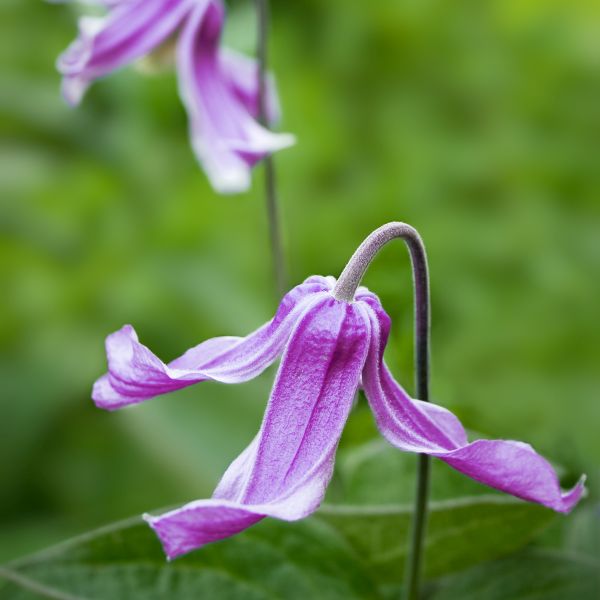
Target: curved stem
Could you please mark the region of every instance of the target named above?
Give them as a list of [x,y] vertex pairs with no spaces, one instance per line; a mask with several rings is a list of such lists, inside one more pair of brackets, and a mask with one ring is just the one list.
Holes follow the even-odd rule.
[[[430,334],[430,299],[428,265],[424,243],[416,229],[407,224],[399,222],[391,222],[377,229],[368,236],[355,252],[340,276],[333,291],[334,298],[350,303],[370,263],[381,248],[392,239],[400,238],[406,243],[411,257],[414,291],[415,343],[415,378],[416,398],[429,402],[429,377],[430,363],[429,356]],[[419,455],[419,462],[416,493],[411,538],[406,567],[404,597],[408,600],[418,600],[424,536],[426,527],[430,458],[426,455]]]
[[[268,155],[264,159],[265,185],[266,206],[271,250],[276,287],[279,297],[283,296],[287,288],[287,282],[278,204],[277,198],[275,169],[272,156]],[[268,0],[256,0],[257,20],[257,47],[259,90],[259,121],[263,126],[268,127],[267,107],[268,45],[269,13]]]

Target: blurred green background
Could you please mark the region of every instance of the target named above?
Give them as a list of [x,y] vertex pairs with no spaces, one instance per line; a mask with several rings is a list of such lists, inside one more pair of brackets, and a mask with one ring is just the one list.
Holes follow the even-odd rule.
[[[588,507],[600,498],[600,157],[600,5],[594,0],[382,0],[367,4],[358,0],[273,1],[272,59],[284,111],[282,129],[296,133],[298,145],[276,156],[288,259],[293,285],[312,273],[338,275],[351,253],[369,231],[389,220],[409,221],[421,231],[430,253],[433,302],[433,397],[462,417],[466,426],[488,436],[526,440],[561,466],[567,484],[584,471],[589,477]],[[105,370],[103,338],[126,323],[134,324],[142,340],[166,361],[211,335],[243,335],[269,319],[275,308],[260,171],[255,174],[253,191],[237,197],[219,197],[210,189],[188,146],[186,119],[171,72],[148,77],[131,67],[95,85],[80,108],[71,111],[62,101],[54,61],[77,32],[74,8],[31,0],[3,0],[0,7],[0,153],[0,278],[2,282],[0,440],[0,562],[115,519],[209,495],[225,467],[255,435],[268,395],[273,369],[251,383],[229,387],[206,383],[119,413],[103,413],[90,402],[91,383]],[[395,324],[388,357],[397,376],[411,390],[412,346],[410,269],[401,243],[385,248],[364,282],[381,297]],[[239,49],[253,51],[252,1],[231,1],[227,39]]]

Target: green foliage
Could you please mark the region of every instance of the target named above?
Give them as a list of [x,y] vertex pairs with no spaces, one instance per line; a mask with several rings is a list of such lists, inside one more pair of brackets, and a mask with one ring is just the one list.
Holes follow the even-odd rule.
[[[488,490],[435,463],[427,565],[429,576],[471,567],[431,588],[436,598],[485,597],[489,578],[489,596],[511,597],[586,598],[587,561],[599,558],[600,408],[599,248],[600,8],[591,0],[397,1],[366,4],[360,0],[273,2],[272,59],[284,111],[283,129],[298,134],[299,144],[275,157],[292,284],[313,273],[337,275],[362,237],[385,221],[401,219],[413,223],[424,235],[431,264],[433,303],[433,397],[485,436],[526,440],[562,467],[565,485],[587,471],[590,495],[571,517],[556,519],[535,538],[552,514],[518,502],[489,499]],[[4,0],[0,4],[0,228],[0,279],[3,293],[0,320],[0,561],[9,560],[124,516],[209,495],[224,468],[254,436],[272,383],[272,372],[243,386],[201,385],[118,414],[102,414],[88,400],[92,381],[105,370],[103,338],[126,322],[134,323],[144,341],[166,360],[212,335],[243,335],[269,318],[274,306],[259,168],[252,191],[236,198],[215,197],[193,159],[173,74],[147,77],[130,68],[93,86],[81,107],[72,111],[61,101],[54,59],[76,34],[73,6],[32,0]],[[407,519],[413,492],[414,457],[383,451],[367,408],[359,403],[347,427],[328,503],[363,507],[355,514],[333,507],[306,524],[265,523],[234,540],[187,559],[198,579],[174,563],[166,567],[154,540],[141,525],[131,529],[149,542],[137,555],[150,561],[137,571],[158,585],[201,585],[210,579],[213,598],[231,598],[242,585],[232,573],[250,573],[249,557],[272,556],[277,569],[245,594],[281,595],[279,574],[294,570],[291,587],[361,598],[374,576],[395,583],[401,571]],[[387,359],[396,376],[410,390],[412,361],[410,272],[403,246],[385,248],[364,282],[381,297],[394,322]],[[23,562],[18,573],[79,596],[83,585],[131,585],[137,569],[107,565],[111,578],[102,583],[81,553],[73,564],[57,555],[62,570]],[[228,41],[252,51],[252,12],[246,0],[231,0]],[[294,549],[301,566],[290,567],[283,549],[295,539],[312,540],[316,549]],[[531,543],[562,555],[536,552],[502,558],[535,537]],[[0,597],[21,598],[26,592],[0,582]],[[208,573],[209,562],[230,567]]]
[[[401,584],[412,508],[398,504],[397,487],[388,484],[391,472],[402,488],[410,487],[414,477],[407,465],[414,462],[414,457],[383,446],[379,443],[348,449],[339,459],[340,467],[330,495],[337,496],[339,503],[326,504],[312,517],[296,524],[267,520],[235,537],[206,547],[183,558],[167,563],[154,534],[147,525],[135,519],[116,524],[15,562],[4,572],[6,600],[22,599],[25,592],[43,588],[46,596],[70,596],[101,600],[107,598],[189,598],[205,595],[212,598],[378,598]],[[499,495],[478,495],[431,502],[425,546],[427,578],[431,578],[461,570],[486,560],[501,557],[521,548],[554,519],[554,513],[546,509]],[[457,479],[447,478],[441,494],[450,496],[465,477],[455,474]],[[388,466],[374,478],[360,477],[376,461]],[[371,498],[371,504],[347,504],[357,498]]]
[[249,600],[321,598],[325,600],[372,599],[379,598],[374,586],[355,556],[333,531],[317,522],[307,521],[291,524],[274,521],[263,522],[242,535],[207,547],[201,551],[167,564],[158,541],[149,527],[140,518],[122,522],[76,539],[22,561],[0,572],[11,583],[0,589],[4,600],[24,600],[31,597],[28,591],[44,590],[45,597],[126,600],[160,600],[210,598],[229,600]]
[[[432,502],[429,507],[427,532],[424,546],[426,555],[425,577],[433,577],[459,570],[481,561],[506,555],[527,543],[554,518],[548,509],[522,503],[508,498],[479,496],[474,498],[466,497],[448,501]],[[336,527],[354,547],[376,580],[382,583],[400,583],[404,575],[404,567],[411,524],[412,506],[391,506],[379,507],[325,507],[319,514],[326,521]]]
[[447,578],[442,581],[438,591],[429,596],[430,600],[504,600],[508,598],[512,600],[578,600],[598,598],[600,591],[600,562],[573,555],[537,551],[524,553],[499,561],[488,563]]
[[[330,504],[320,509],[319,516],[332,525],[352,544],[377,581],[387,583],[401,583],[404,573],[403,567],[410,532],[416,461],[414,455],[399,452],[381,440],[348,451],[338,459],[338,475],[330,494],[331,499],[338,498],[341,504]],[[425,546],[425,573],[427,577],[434,577],[465,568],[479,562],[506,555],[522,547],[547,527],[556,517],[555,513],[542,507],[526,503],[498,494],[454,471],[441,461],[432,461],[432,497],[434,501],[430,503]]]

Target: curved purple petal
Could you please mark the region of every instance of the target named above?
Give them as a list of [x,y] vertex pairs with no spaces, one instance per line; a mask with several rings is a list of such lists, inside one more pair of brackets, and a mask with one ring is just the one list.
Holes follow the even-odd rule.
[[[246,190],[250,184],[250,172],[253,165],[268,154],[294,144],[294,137],[288,134],[272,133],[258,124],[253,116],[255,109],[249,99],[247,86],[243,85],[238,68],[234,73],[230,62],[220,54],[219,45],[224,16],[224,8],[221,0],[206,0],[198,3],[186,21],[178,42],[177,59],[180,94],[190,119],[190,133],[192,146],[211,183],[216,190],[223,193],[233,193]],[[232,86],[232,74],[235,80]]]
[[504,440],[478,440],[469,444],[463,427],[455,416],[440,407],[411,399],[389,372],[383,361],[383,353],[389,333],[389,318],[380,306],[370,301],[361,304],[371,320],[372,336],[371,346],[363,374],[363,386],[381,432],[391,444],[403,450],[428,454],[440,458],[459,471],[480,482],[528,501],[536,502],[560,512],[569,512],[581,497],[584,487],[584,477],[570,492],[562,493],[556,473],[550,463],[535,452],[531,446],[520,442]]
[[274,361],[284,346],[295,323],[311,301],[329,289],[329,283],[325,278],[311,277],[288,293],[283,299],[274,318],[247,337],[220,337],[208,340],[189,350],[183,355],[168,364],[164,363],[145,346],[140,344],[133,328],[129,324],[107,337],[106,346],[109,371],[94,384],[92,397],[98,407],[113,410],[191,385],[208,379],[228,383],[238,383],[255,377]]
[[161,539],[166,553],[171,558],[190,551],[210,542],[227,537],[243,530],[266,516],[289,520],[300,519],[313,512],[321,502],[332,473],[334,457],[342,430],[351,409],[369,347],[369,323],[354,305],[338,301],[328,295],[316,301],[296,324],[283,357],[259,433],[245,451],[232,463],[216,489],[212,499],[193,502],[181,508],[157,517],[145,517]]
[[107,17],[82,17],[79,22],[79,36],[59,58],[57,62],[57,68],[63,75],[63,94],[68,103],[72,105],[78,104],[92,81],[147,54],[175,32],[191,9],[197,2],[193,0],[130,0],[119,2],[103,2],[111,9]]
[[[242,102],[251,116],[257,119],[260,113],[259,94],[258,61],[228,48],[222,48],[219,53],[220,69],[236,97]],[[281,115],[279,100],[273,76],[269,75],[267,79],[266,94],[266,109],[268,122],[275,125],[279,120]]]

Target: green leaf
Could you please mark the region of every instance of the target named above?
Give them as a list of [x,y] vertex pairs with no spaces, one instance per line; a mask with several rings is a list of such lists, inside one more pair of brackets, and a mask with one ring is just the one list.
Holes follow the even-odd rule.
[[[477,563],[509,554],[526,544],[555,517],[550,510],[511,498],[490,495],[431,502],[425,544],[425,574],[430,578],[461,569]],[[362,557],[375,579],[385,583],[394,583],[402,581],[412,514],[412,505],[368,506],[354,506],[330,505],[322,508],[318,516],[335,527],[350,543]]]
[[[378,435],[376,439],[352,448],[344,452],[340,452],[336,460],[336,487],[332,488],[327,500],[337,503],[352,504],[374,504],[411,503],[414,497],[417,468],[416,454],[402,452],[391,446]],[[431,498],[437,500],[494,493],[489,487],[480,484],[451,468],[446,463],[433,458],[431,465]]]
[[538,550],[525,553],[505,559],[484,564],[442,580],[438,590],[430,596],[431,600],[505,600],[582,600],[600,597],[600,562],[580,555],[571,555]]
[[308,598],[341,599],[379,599],[374,585],[346,543],[324,523],[307,521],[296,523],[267,520],[234,538],[210,545],[192,554],[168,563],[154,534],[146,524],[137,517],[77,538],[12,564],[0,571],[0,575],[10,582],[0,589],[3,600],[28,600],[39,596],[59,599],[116,600],[180,600],[204,598],[223,600],[304,599]]
[[[2,574],[11,583],[0,590],[6,600],[28,600],[33,595],[64,599],[142,598],[146,599],[207,597],[214,598],[377,598],[377,589],[391,589],[401,583],[411,522],[416,456],[396,451],[380,439],[341,451],[327,504],[312,518],[299,523],[288,523],[268,519],[240,535],[220,543],[214,544],[172,563],[166,563],[158,541],[148,527],[137,519],[120,523],[76,539],[13,564]],[[430,579],[504,556],[521,548],[555,517],[552,511],[499,494],[490,494],[489,489],[470,480],[438,460],[433,465],[433,482],[425,549],[425,575]]]
[[564,542],[564,548],[570,552],[585,554],[596,559],[600,563],[600,503],[596,503],[579,510],[572,515],[569,519]]
[[[383,583],[397,583],[402,580],[412,517],[416,459],[415,455],[400,452],[381,441],[375,441],[347,451],[339,457],[337,478],[328,497],[330,502],[319,511],[318,516],[333,526],[347,539],[364,561],[375,579]],[[432,464],[432,491],[425,544],[425,573],[427,577],[435,577],[506,555],[519,549],[530,541],[556,517],[555,513],[538,505],[527,503],[503,494],[496,493],[453,470],[443,462],[434,460]]]

